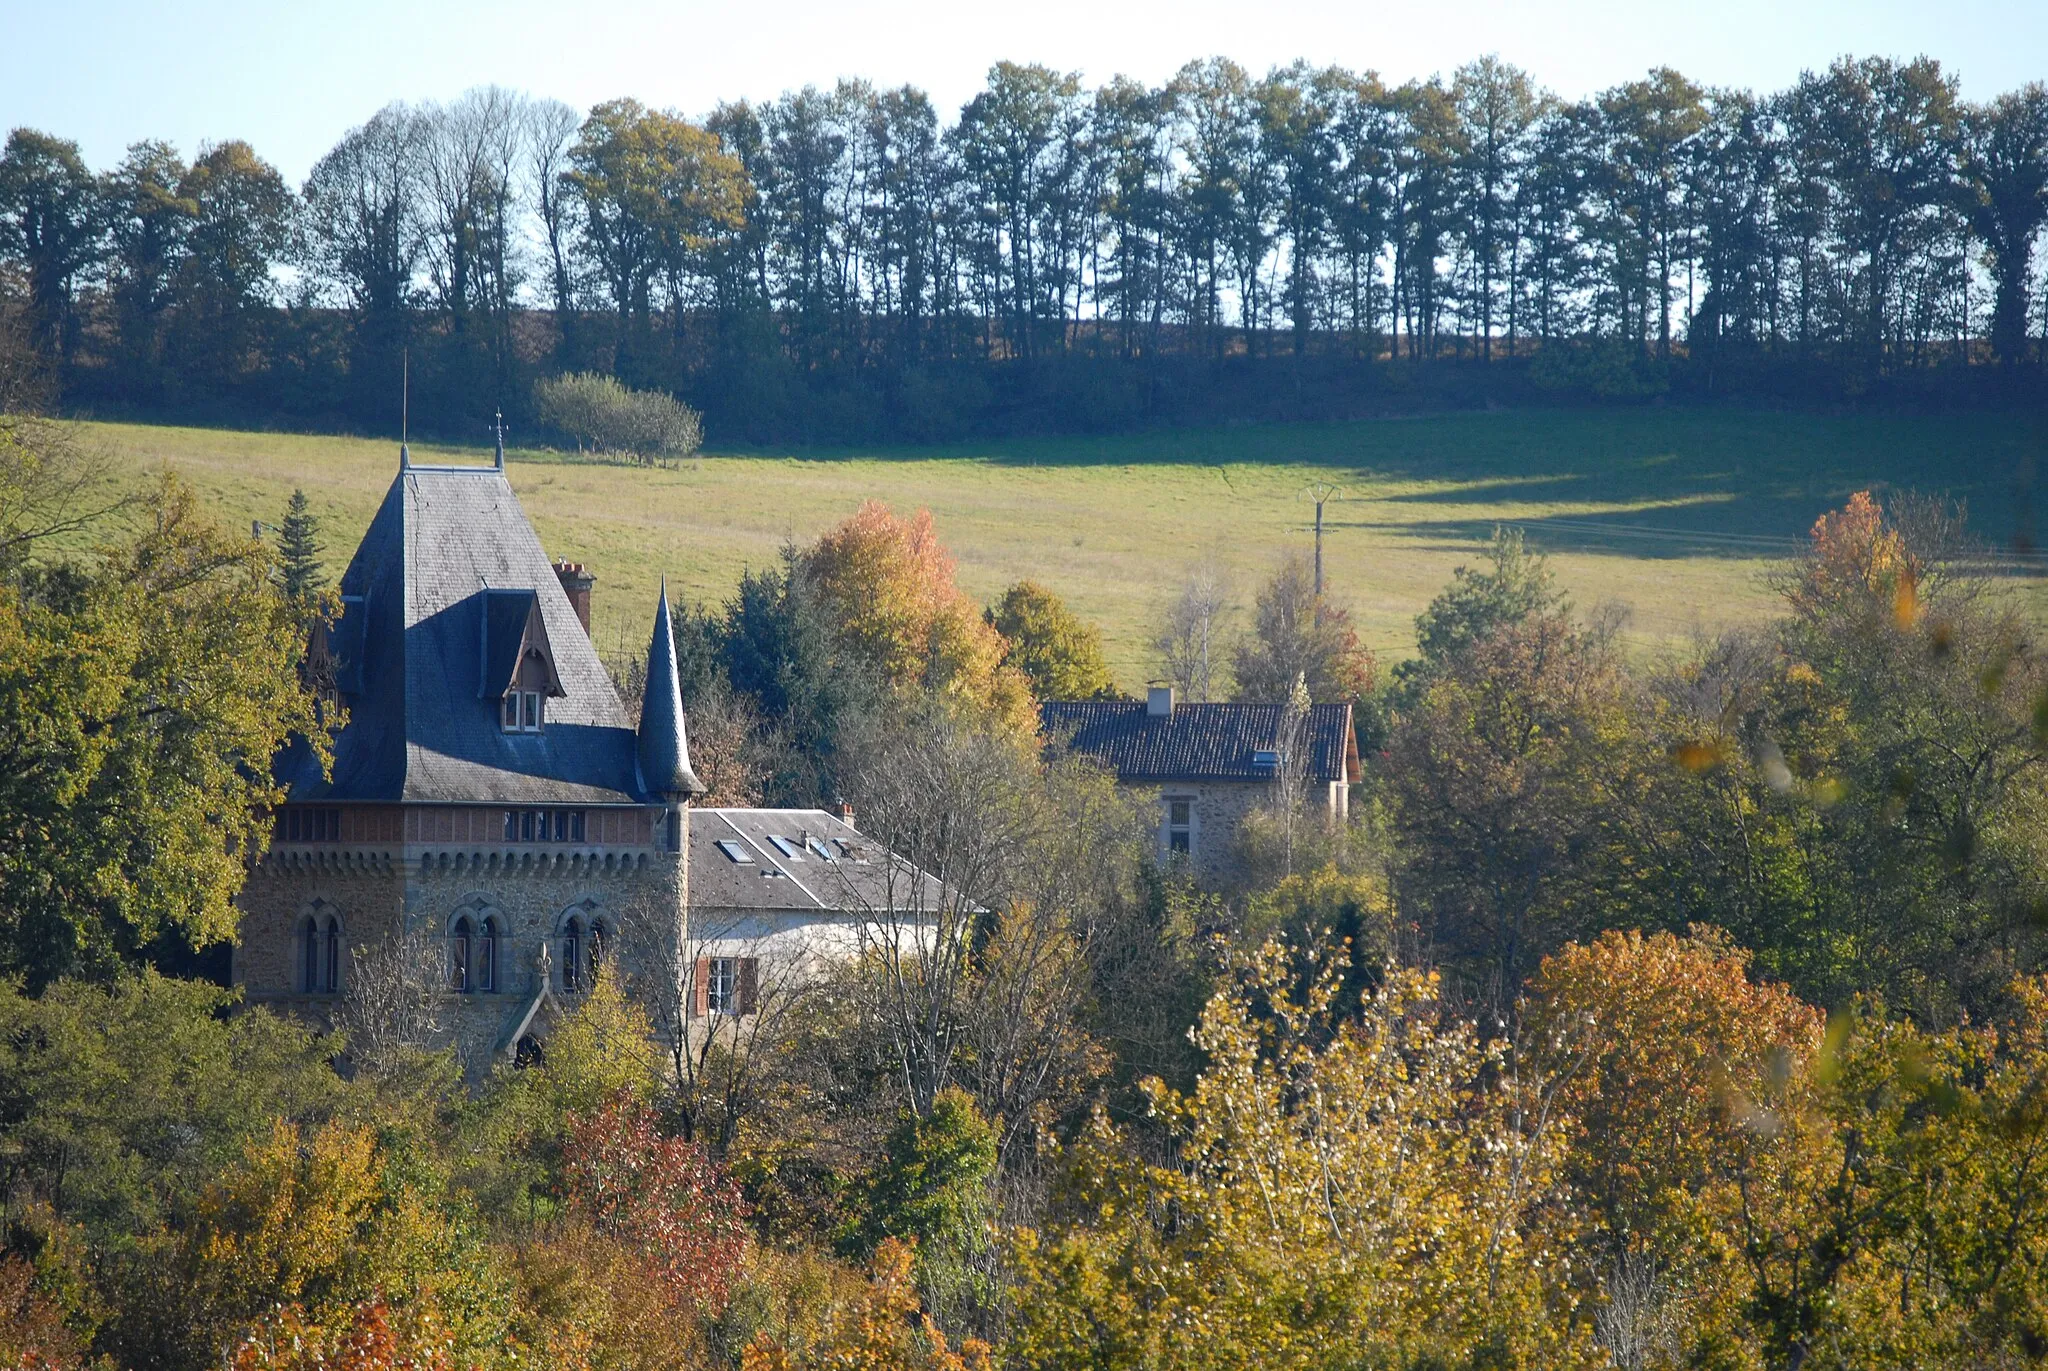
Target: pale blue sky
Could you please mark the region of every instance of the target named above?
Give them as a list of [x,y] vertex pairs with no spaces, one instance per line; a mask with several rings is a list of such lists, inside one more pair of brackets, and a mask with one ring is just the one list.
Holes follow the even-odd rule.
[[723,98],[759,97],[848,75],[927,88],[949,117],[995,59],[1041,61],[1099,81],[1119,72],[1158,82],[1189,58],[1222,53],[1256,70],[1297,58],[1375,70],[1395,80],[1447,71],[1477,54],[1495,51],[1564,95],[1582,95],[1666,63],[1705,83],[1774,89],[1842,54],[1933,55],[1962,77],[1965,94],[1977,99],[2048,75],[2048,0],[1728,0],[1718,4],[1615,0],[1479,0],[1433,5],[1404,0],[1146,0],[1027,0],[1007,4],[729,0],[717,3],[371,0],[187,0],[0,0],[0,129],[28,123],[79,140],[94,166],[109,166],[131,140],[167,136],[189,154],[200,141],[245,137],[296,183],[342,132],[391,99],[442,99],[490,81],[585,106],[620,94],[698,114]]

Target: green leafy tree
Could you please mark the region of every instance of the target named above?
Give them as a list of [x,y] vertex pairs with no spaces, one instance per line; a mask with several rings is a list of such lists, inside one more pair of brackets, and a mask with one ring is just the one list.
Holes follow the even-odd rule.
[[1105,658],[1100,630],[1074,613],[1059,596],[1039,583],[1027,580],[1011,586],[996,606],[987,612],[987,620],[1007,641],[1006,664],[1022,670],[1039,700],[1080,700],[1112,697],[1117,693]]
[[268,809],[280,798],[269,772],[269,760],[296,734],[324,753],[326,739],[298,673],[302,642],[293,608],[271,582],[272,556],[262,543],[231,536],[203,517],[191,489],[167,475],[151,495],[141,533],[82,565],[32,567],[14,584],[0,587],[0,962],[38,985],[72,969],[102,974],[140,956],[166,934],[200,947],[233,936],[247,856],[268,844]]

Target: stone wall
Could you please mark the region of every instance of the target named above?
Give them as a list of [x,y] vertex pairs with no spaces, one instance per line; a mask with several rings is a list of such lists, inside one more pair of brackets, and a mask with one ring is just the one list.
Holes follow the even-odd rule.
[[[1200,882],[1210,885],[1227,884],[1236,873],[1237,833],[1247,817],[1272,800],[1274,785],[1269,781],[1164,784],[1157,787],[1158,809],[1157,841],[1162,858],[1169,853],[1168,813],[1170,800],[1181,798],[1193,800],[1195,827],[1189,867]],[[1332,823],[1342,823],[1348,815],[1348,789],[1342,782],[1310,787],[1311,801],[1326,809]]]
[[[363,849],[311,845],[276,848],[251,871],[241,896],[241,940],[233,959],[234,978],[250,1003],[265,1003],[327,1027],[347,990],[355,954],[405,933],[420,938],[424,955],[437,953],[442,976],[449,974],[451,927],[466,914],[475,938],[488,917],[497,929],[494,989],[444,995],[445,1034],[472,1073],[486,1070],[493,1053],[502,1051],[540,991],[539,951],[548,945],[548,991],[540,1018],[528,1030],[544,1035],[547,1017],[575,999],[588,980],[572,991],[562,963],[563,933],[573,915],[588,938],[593,927],[630,982],[644,984],[680,953],[687,896],[687,853],[653,849],[593,851],[535,845],[456,850],[421,846]],[[304,983],[301,930],[309,911],[323,919],[338,911],[345,934],[340,994],[308,994]],[[481,951],[479,941],[472,945],[472,979]]]

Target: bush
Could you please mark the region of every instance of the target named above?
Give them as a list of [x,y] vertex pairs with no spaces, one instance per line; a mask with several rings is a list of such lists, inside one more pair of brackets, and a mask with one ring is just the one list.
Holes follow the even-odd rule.
[[582,446],[643,461],[680,458],[696,450],[703,440],[700,415],[664,391],[632,391],[611,377],[587,371],[542,379],[535,384],[536,411],[543,424]]

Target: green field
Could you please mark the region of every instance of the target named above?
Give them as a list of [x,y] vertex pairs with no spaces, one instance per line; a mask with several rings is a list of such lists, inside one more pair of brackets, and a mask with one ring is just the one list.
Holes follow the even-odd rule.
[[[1519,525],[1552,557],[1560,582],[1582,606],[1613,599],[1631,606],[1631,641],[1645,649],[1769,612],[1761,572],[1796,544],[1815,516],[1859,488],[1932,490],[1967,499],[1980,536],[2003,547],[2032,532],[2032,472],[2044,449],[2040,424],[2002,416],[1836,417],[1714,410],[1650,409],[1634,411],[1478,413],[1352,423],[1226,428],[1095,439],[995,441],[953,448],[709,453],[673,469],[640,469],[514,449],[511,479],[551,555],[585,561],[597,575],[595,639],[607,654],[639,650],[661,574],[686,598],[717,600],[729,594],[744,567],[770,564],[785,539],[807,540],[872,496],[901,511],[929,507],[970,591],[986,600],[1024,576],[1046,582],[1104,629],[1120,682],[1133,689],[1149,675],[1145,641],[1160,608],[1195,560],[1210,552],[1231,568],[1244,602],[1285,547],[1309,548],[1312,481],[1343,486],[1326,520],[1326,563],[1334,597],[1352,608],[1366,641],[1388,659],[1411,651],[1413,616],[1501,522]],[[325,521],[329,559],[340,570],[397,466],[394,442],[114,424],[86,424],[82,440],[108,453],[118,480],[132,483],[167,461],[205,492],[225,518],[278,520],[292,487],[302,486]],[[2046,619],[2048,601],[2028,559],[2016,559],[2011,592]],[[417,461],[489,460],[487,452],[414,445]]]

